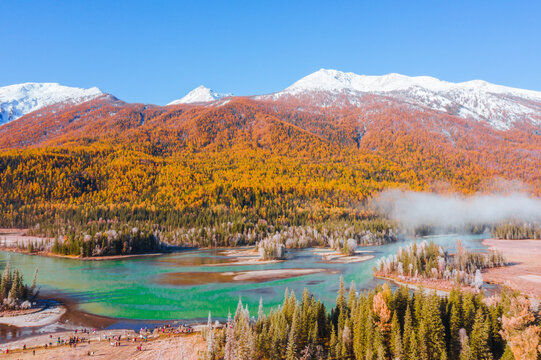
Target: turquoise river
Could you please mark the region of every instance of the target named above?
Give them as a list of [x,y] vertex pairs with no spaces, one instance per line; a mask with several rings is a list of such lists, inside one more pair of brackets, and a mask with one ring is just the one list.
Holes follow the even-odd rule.
[[[285,262],[261,265],[207,266],[225,261],[225,257],[213,250],[198,250],[181,252],[154,257],[145,257],[120,260],[87,261],[50,257],[33,256],[8,252],[0,252],[0,268],[4,268],[7,263],[21,270],[27,282],[31,282],[35,269],[39,269],[38,282],[42,294],[70,299],[77,309],[90,314],[119,319],[133,319],[151,321],[178,319],[195,321],[205,318],[210,310],[215,317],[226,318],[229,311],[234,312],[240,296],[254,314],[262,297],[266,309],[281,303],[286,288],[295,291],[299,297],[305,287],[328,306],[334,304],[341,274],[348,285],[353,280],[358,290],[373,287],[378,281],[371,275],[377,259],[395,253],[399,247],[413,241],[432,240],[447,247],[452,252],[458,237],[468,248],[483,249],[481,242],[487,235],[447,235],[428,237],[416,240],[408,239],[386,245],[360,249],[372,252],[374,258],[364,262],[346,264],[324,263],[319,255],[314,254],[314,248],[289,252],[290,259]],[[284,279],[259,282],[214,281],[212,274],[192,274],[202,272],[224,272],[271,269],[301,269],[305,268],[326,269],[330,271]],[[189,273],[181,284],[162,280],[168,273]],[[208,277],[208,281],[200,281]]]

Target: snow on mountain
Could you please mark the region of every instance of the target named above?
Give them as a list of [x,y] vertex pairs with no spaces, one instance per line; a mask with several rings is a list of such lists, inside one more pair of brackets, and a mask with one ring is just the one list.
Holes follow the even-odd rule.
[[219,99],[225,97],[232,96],[232,94],[224,94],[218,93],[202,85],[187,93],[184,97],[173,101],[166,105],[186,104],[195,103],[200,103],[211,102]]
[[99,89],[95,87],[87,89],[63,86],[56,83],[25,83],[0,87],[0,124],[6,123],[14,120],[26,114],[47,106],[60,103],[78,104],[95,98],[103,94]]
[[515,122],[524,120],[541,125],[541,92],[513,88],[493,84],[480,80],[476,80],[459,83],[446,82],[433,77],[425,76],[411,77],[394,73],[381,76],[370,76],[325,69],[322,69],[299,80],[284,90],[269,96],[274,99],[278,99],[286,97],[297,97],[321,106],[344,105],[339,102],[346,99],[348,105],[361,105],[363,96],[370,94],[383,96],[416,106],[446,112],[450,114],[486,122],[497,129],[510,129]]

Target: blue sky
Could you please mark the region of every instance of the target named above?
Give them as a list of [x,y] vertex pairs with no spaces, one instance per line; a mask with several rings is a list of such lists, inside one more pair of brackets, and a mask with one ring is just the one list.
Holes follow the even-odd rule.
[[245,95],[265,93],[281,90],[300,78],[321,68],[330,68],[362,74],[379,75],[394,72],[410,75],[429,75],[453,82],[480,79],[509,86],[541,90],[541,1],[383,1],[173,1],[69,0],[63,1],[1,0],[0,42],[2,49],[0,60],[0,86],[24,82],[58,82],[65,85],[85,87],[96,86],[126,101],[163,104],[180,97],[196,86],[203,84],[217,91]]

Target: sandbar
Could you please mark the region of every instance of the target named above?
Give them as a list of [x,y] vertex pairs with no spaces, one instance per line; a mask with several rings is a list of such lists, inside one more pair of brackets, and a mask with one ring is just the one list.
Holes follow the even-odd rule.
[[301,276],[325,272],[333,273],[334,271],[327,269],[314,268],[316,269],[279,269],[257,270],[229,272],[178,272],[161,274],[157,281],[162,284],[175,285],[200,285],[210,283],[245,282],[250,283],[257,283]]
[[372,252],[370,251],[356,251],[354,255],[347,255],[342,253],[338,251],[329,251],[325,249],[318,249],[314,251],[314,254],[322,256],[322,261],[329,263],[340,263],[345,264],[361,262],[369,260],[374,258],[373,254],[372,256],[367,254]]
[[539,299],[541,299],[541,240],[510,240],[488,239],[481,242],[492,250],[501,251],[509,266],[488,269],[483,274],[484,281],[508,286],[526,295]]
[[31,309],[25,313],[13,316],[0,316],[0,324],[21,327],[38,327],[52,324],[58,322],[62,316],[66,313],[66,308],[62,305],[58,304],[54,306],[47,306],[41,309]]

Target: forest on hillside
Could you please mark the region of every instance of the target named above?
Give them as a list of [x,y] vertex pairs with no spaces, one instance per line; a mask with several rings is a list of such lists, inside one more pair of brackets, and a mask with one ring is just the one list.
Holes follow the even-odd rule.
[[398,107],[374,107],[347,112],[335,110],[309,109],[301,111],[291,106],[237,99],[224,106],[211,108],[188,106],[159,107],[125,103],[107,98],[64,109],[46,108],[0,128],[0,227],[27,228],[30,233],[58,240],[56,252],[80,255],[130,253],[154,248],[162,243],[193,246],[231,246],[257,243],[264,238],[300,227],[314,229],[328,237],[331,232],[345,241],[351,225],[357,235],[367,231],[388,234],[396,226],[367,208],[367,201],[375,194],[387,188],[454,191],[466,194],[490,189],[497,180],[518,178],[531,185],[534,192],[539,194],[541,181],[532,153],[541,148],[541,139],[530,132],[518,130],[499,133],[448,115],[412,111]]

